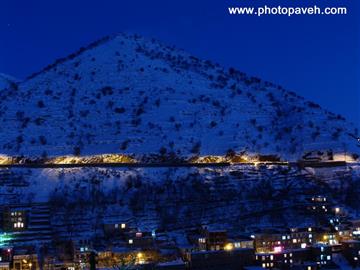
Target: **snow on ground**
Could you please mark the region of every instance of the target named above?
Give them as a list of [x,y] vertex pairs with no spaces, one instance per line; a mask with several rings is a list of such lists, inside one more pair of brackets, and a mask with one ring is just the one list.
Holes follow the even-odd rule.
[[6,89],[0,92],[0,135],[2,139],[0,153],[14,155],[58,156],[77,153],[83,154],[121,153],[138,155],[161,154],[173,153],[182,157],[193,155],[223,155],[230,149],[238,152],[245,151],[251,153],[278,154],[286,160],[298,160],[306,150],[325,150],[332,149],[334,153],[357,152],[357,131],[340,116],[327,111],[295,94],[269,82],[265,82],[230,68],[226,69],[209,61],[204,61],[172,47],[168,47],[156,41],[122,34],[95,43],[59,61],[17,85],[17,91]]

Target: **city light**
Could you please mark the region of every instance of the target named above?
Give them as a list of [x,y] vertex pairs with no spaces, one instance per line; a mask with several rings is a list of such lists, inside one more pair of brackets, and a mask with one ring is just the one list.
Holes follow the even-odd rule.
[[138,252],[136,256],[136,263],[139,264],[145,264],[145,261],[144,254],[140,252]]
[[225,245],[224,250],[229,251],[233,250],[234,248],[233,244],[231,243],[229,243]]

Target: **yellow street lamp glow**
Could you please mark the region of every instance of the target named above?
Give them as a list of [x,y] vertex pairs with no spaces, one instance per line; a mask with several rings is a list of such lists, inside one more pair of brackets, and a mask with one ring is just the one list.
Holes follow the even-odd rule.
[[140,251],[138,254],[137,252],[137,258],[139,258],[139,259],[143,257],[143,255]]
[[231,243],[229,243],[225,245],[224,250],[229,251],[233,250],[234,248],[233,244]]

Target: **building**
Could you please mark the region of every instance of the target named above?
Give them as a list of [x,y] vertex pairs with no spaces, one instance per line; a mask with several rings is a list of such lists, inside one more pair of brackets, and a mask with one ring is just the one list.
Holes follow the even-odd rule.
[[[50,207],[46,204],[39,204],[29,205],[23,204],[25,205],[15,205],[2,208],[2,225],[3,231],[7,232],[11,239],[9,239],[8,244],[15,246],[24,246],[32,245],[34,241],[48,242],[48,243],[52,241],[52,227],[50,223]],[[11,235],[16,235],[16,237],[11,237]],[[1,233],[0,235],[0,243],[1,241]]]
[[266,253],[277,252],[281,251],[290,245],[291,241],[291,236],[285,231],[282,232],[277,230],[265,230],[263,231],[255,234],[254,237],[254,243],[256,251],[256,252],[261,253]]
[[213,250],[199,251],[189,252],[185,254],[185,259],[188,263],[190,269],[198,270],[225,269],[229,270],[236,269],[241,269],[245,266],[254,265],[254,249],[238,249],[234,248],[227,250]]
[[304,248],[314,243],[318,230],[317,228],[308,227],[304,228],[293,228],[279,231],[277,230],[266,230],[260,233],[255,234],[255,247],[257,252],[264,252],[266,253],[277,252],[288,249],[293,249]]
[[309,249],[311,249],[312,261],[316,262],[319,265],[326,265],[331,263],[332,261],[332,248],[330,245],[322,244],[316,244]]
[[326,196],[319,195],[317,196],[313,196],[309,201],[309,210],[317,214],[327,214],[331,208],[330,209],[330,204]]
[[338,237],[339,235],[337,231],[330,229],[326,230],[320,230],[316,235],[316,242],[314,243],[320,243],[328,245],[337,245],[339,244]]
[[230,239],[228,239],[228,243],[231,243],[234,247],[235,248],[249,248],[254,249],[254,239],[250,238],[252,237],[241,236],[239,237],[233,237]]
[[132,231],[125,233],[125,240],[128,248],[139,249],[148,249],[153,247],[155,242],[155,238],[152,233],[153,232],[143,232],[136,230],[132,230]]
[[27,210],[23,208],[14,208],[8,209],[10,208],[3,210],[3,223],[2,227],[4,231],[8,232],[23,231],[27,228]]
[[352,240],[354,236],[353,235],[353,230],[347,225],[340,225],[338,228],[337,237],[339,242],[347,241],[348,240]]
[[315,240],[314,240],[319,231],[318,228],[308,227],[304,228],[291,228],[290,231],[291,247],[294,248],[304,248],[308,246],[313,244]]
[[291,267],[308,266],[305,268],[311,270],[316,269],[315,264],[318,266],[322,266],[328,264],[332,261],[332,251],[330,246],[324,245],[317,245],[310,247],[297,249],[279,250],[278,252],[266,253],[256,253],[255,258],[258,264],[264,268],[273,269],[271,268],[288,269],[293,268]]
[[348,225],[350,230],[352,231],[352,235],[354,239],[360,240],[360,220],[351,220]]
[[303,249],[297,249],[279,250],[278,252],[268,253],[257,253],[255,258],[259,265],[260,265],[264,268],[272,269],[273,268],[281,268],[279,269],[289,268],[296,264],[300,264],[307,261],[310,261],[311,257],[311,251],[308,247]]
[[130,229],[126,223],[108,223],[110,224],[105,224],[103,225],[104,233],[105,237],[118,237],[122,235]]
[[10,270],[10,262],[4,262],[0,261],[0,270]]
[[342,244],[343,249],[342,252],[343,255],[347,260],[350,264],[352,266],[355,268],[360,266],[360,241],[358,240],[349,240],[342,242]]
[[35,254],[19,254],[13,256],[13,269],[16,270],[38,270],[39,268],[37,255]]
[[198,240],[198,246],[200,250],[219,250],[224,249],[224,248],[228,242],[226,230],[221,230],[211,229],[207,227],[204,227],[201,232],[201,235]]
[[294,228],[278,231],[280,230],[264,230],[263,232],[255,234],[255,246],[256,252],[269,253],[278,252],[283,250],[292,249],[296,249],[305,248],[311,246],[316,243],[320,243],[334,246],[339,244],[339,236],[338,231],[334,230],[314,227],[309,227],[305,228]]

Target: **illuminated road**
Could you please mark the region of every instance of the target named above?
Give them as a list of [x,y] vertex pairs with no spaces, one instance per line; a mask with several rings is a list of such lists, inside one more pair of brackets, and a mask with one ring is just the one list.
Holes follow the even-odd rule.
[[228,162],[216,163],[37,163],[15,164],[0,164],[0,168],[75,168],[90,167],[117,168],[115,167],[133,168],[160,167],[196,167],[200,168],[211,167],[219,167],[242,166],[249,166],[272,165],[282,166],[299,167],[311,167],[315,168],[328,167],[335,167],[351,165],[359,165],[360,163],[348,163],[344,161],[313,162],[305,161],[301,162],[255,162],[233,163]]

